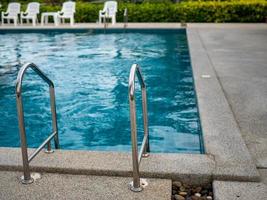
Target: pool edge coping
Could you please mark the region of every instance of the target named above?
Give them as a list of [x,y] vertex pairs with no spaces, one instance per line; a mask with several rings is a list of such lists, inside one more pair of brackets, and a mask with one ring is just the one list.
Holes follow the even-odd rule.
[[231,177],[240,177],[240,181],[259,181],[260,177],[255,164],[241,135],[241,134],[233,114],[218,78],[215,69],[207,51],[204,43],[196,28],[187,28],[188,47],[190,52],[191,62],[195,87],[202,130],[204,146],[206,154],[214,157],[215,165],[215,170],[213,174],[213,180],[236,180]]
[[[132,162],[131,153],[121,152],[89,151],[75,150],[57,150],[52,154],[47,154],[43,151],[29,164],[32,171],[52,173],[73,174],[90,175],[132,177]],[[186,154],[164,153],[151,153],[150,157],[142,159],[140,170],[141,176],[145,178],[152,178],[173,179],[196,184],[204,184],[209,183],[212,179],[212,174],[215,168],[215,164],[213,158],[204,154]],[[0,147],[0,170],[13,171],[22,171],[22,161],[20,148],[10,148]],[[29,149],[29,153],[33,152],[34,149]]]

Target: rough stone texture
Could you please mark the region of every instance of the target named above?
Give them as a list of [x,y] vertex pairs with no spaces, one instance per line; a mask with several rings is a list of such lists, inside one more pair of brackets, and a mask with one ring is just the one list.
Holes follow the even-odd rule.
[[267,169],[261,169],[257,170],[259,171],[261,179],[261,182],[265,184],[266,186],[267,184]]
[[[6,23],[4,26],[0,26],[0,30],[3,29],[5,30],[10,29],[36,29],[103,29],[104,27],[104,23],[100,24],[92,23],[76,23],[73,27],[68,24],[62,24],[58,26],[55,27],[53,23],[49,23],[48,25],[40,26],[38,25],[34,27],[31,25],[24,24],[16,27],[15,28],[13,24],[7,25]],[[181,28],[181,27],[180,23],[128,23],[127,29],[128,28],[141,28],[145,29],[152,28],[163,28],[174,29]],[[117,23],[114,25],[108,24],[107,30],[108,29],[113,29],[124,28],[124,23]]]
[[[214,179],[227,180],[239,180],[228,177],[231,173],[235,176],[241,175],[240,180],[245,181],[241,177],[247,173],[252,177],[249,181],[256,180],[262,181],[260,183],[242,182],[232,182],[214,181],[214,187],[215,199],[218,200],[250,199],[267,200],[267,129],[267,92],[266,88],[267,84],[267,28],[265,24],[251,26],[249,25],[236,26],[224,24],[216,25],[193,25],[188,31],[190,39],[188,44],[192,44],[191,53],[200,109],[200,113],[204,132],[204,137],[207,153],[214,155],[216,163],[216,171],[214,174]],[[212,77],[208,79],[201,78],[201,74],[208,74]],[[255,169],[255,164],[260,174],[260,180]],[[225,96],[227,101],[223,100],[222,96]],[[253,159],[250,159],[250,153]]]
[[[108,152],[78,151],[66,150],[57,150],[52,154],[46,154],[42,151],[30,164],[32,170],[39,171],[57,173],[83,174],[96,175],[119,176],[132,176],[132,160],[130,153]],[[213,159],[206,155],[190,154],[152,154],[147,158],[143,158],[141,163],[140,172],[143,177],[160,178],[170,178],[179,180],[185,182],[191,182],[195,184],[205,184],[211,181],[212,175],[215,165]],[[17,148],[0,148],[0,170],[22,170],[21,151]]]
[[218,181],[214,181],[213,184],[213,191],[215,200],[266,200],[267,198],[267,189],[266,185],[262,183],[244,182],[236,182]]
[[[31,25],[24,24],[16,27],[15,28],[13,24],[9,25],[5,24],[4,26],[0,26],[0,30],[3,29],[85,29],[104,28],[104,24],[88,23],[77,23],[72,27],[68,24],[62,24],[59,26],[55,27],[53,23],[50,23],[50,24],[42,26],[38,25],[34,27]],[[251,29],[266,29],[266,24],[260,23],[259,24],[255,23],[251,24],[237,23],[230,23],[224,24],[220,23],[216,24],[212,23],[187,23],[187,27],[191,28],[204,29],[210,28],[227,29]],[[143,29],[152,28],[163,28],[174,29],[181,28],[181,24],[179,23],[128,23],[127,28],[139,28]],[[116,23],[115,25],[111,25],[111,24],[108,25],[108,29],[117,28],[124,28],[124,23]]]
[[27,185],[22,185],[19,180],[21,173],[15,172],[0,171],[0,200],[26,200],[30,199],[35,200],[41,199],[58,200],[82,200],[86,199],[91,200],[132,200],[150,199],[165,200],[170,200],[171,196],[171,180],[161,179],[147,179],[148,185],[142,192],[138,193],[131,192],[128,188],[128,183],[133,179],[129,178],[97,176],[73,175],[51,174],[42,174],[42,178],[37,180],[33,184]]
[[265,29],[266,31],[266,24],[262,23],[189,23],[188,22],[187,27],[192,28],[197,28],[198,30],[205,29],[202,31],[204,31],[208,29],[221,29],[225,30],[234,29],[242,30],[255,29]]
[[[199,34],[200,30],[196,29],[187,29],[193,70],[198,100],[201,121],[203,132],[204,142],[206,153],[213,155],[216,162],[216,169],[213,175],[215,179],[226,180],[259,181],[259,176],[256,167],[244,142],[237,124],[219,81],[211,59],[208,54],[205,46]],[[202,78],[202,75],[210,75],[210,78]],[[205,33],[206,29],[203,30]]]
[[267,26],[264,30],[259,27],[247,29],[239,29],[235,28],[231,29],[212,29],[198,30],[199,36],[203,42],[205,48],[219,79],[229,103],[237,121],[244,139],[252,155],[256,162],[257,167],[263,168],[267,168],[267,105],[266,101],[267,97],[267,45]]

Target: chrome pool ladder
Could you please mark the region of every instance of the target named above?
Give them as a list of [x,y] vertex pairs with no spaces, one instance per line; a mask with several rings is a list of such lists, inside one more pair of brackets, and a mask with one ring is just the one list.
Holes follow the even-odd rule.
[[[131,129],[132,151],[133,176],[133,180],[130,184],[130,189],[135,192],[139,192],[142,191],[145,181],[142,179],[140,177],[139,167],[141,162],[142,157],[148,157],[150,149],[149,148],[149,132],[148,127],[147,104],[147,100],[146,87],[139,65],[135,64],[133,64],[130,71],[129,82],[129,97],[130,111]],[[142,100],[143,121],[144,131],[144,135],[142,143],[139,154],[138,153],[137,131],[136,116],[135,90],[135,76],[137,73],[138,80],[141,86]]]
[[[32,177],[31,176],[30,171],[29,164],[42,149],[46,146],[47,146],[46,154],[47,153],[52,153],[53,151],[51,148],[51,141],[54,137],[55,148],[58,149],[59,147],[58,131],[57,122],[56,110],[55,97],[54,85],[52,81],[34,64],[32,63],[28,63],[24,65],[23,65],[18,74],[16,82],[16,98],[18,118],[20,135],[21,147],[23,166],[23,170],[24,174],[21,178],[21,182],[24,184],[29,184],[33,182],[34,181]],[[31,68],[37,74],[49,85],[50,101],[51,110],[52,116],[52,123],[53,129],[52,134],[33,152],[29,157],[28,153],[28,149],[26,135],[24,120],[24,114],[22,98],[22,84],[23,78],[25,73],[28,68]]]

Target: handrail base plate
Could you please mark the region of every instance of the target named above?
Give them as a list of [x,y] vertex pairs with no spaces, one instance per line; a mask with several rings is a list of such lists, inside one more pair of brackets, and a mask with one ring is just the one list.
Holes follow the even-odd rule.
[[21,175],[20,180],[21,183],[26,185],[29,184],[33,183],[34,181],[34,179],[31,174],[31,178],[29,180],[25,180],[23,175],[22,177]]
[[23,184],[28,185],[26,184],[31,184],[32,183],[38,179],[42,178],[41,177],[41,174],[39,173],[31,173],[30,175],[30,179],[29,180],[25,180],[23,175],[22,177],[21,175],[20,180],[20,182]]
[[136,188],[136,187],[133,186],[133,181],[129,183],[129,189],[134,192],[141,192],[143,189],[141,186]]
[[141,192],[148,184],[148,183],[146,179],[142,179],[141,177],[140,182],[140,187],[134,187],[133,182],[132,180],[129,184],[129,189],[134,192]]
[[45,149],[44,152],[47,154],[51,154],[55,152],[53,149],[49,150]]

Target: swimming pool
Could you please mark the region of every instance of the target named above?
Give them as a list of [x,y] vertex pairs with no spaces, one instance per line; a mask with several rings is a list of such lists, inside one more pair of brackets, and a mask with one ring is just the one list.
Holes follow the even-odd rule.
[[[105,34],[101,31],[82,31],[41,32],[43,31],[23,33],[12,32],[0,33],[0,147],[16,147],[20,145],[17,119],[15,95],[15,82],[17,74],[22,64],[29,62],[35,63],[55,84],[60,145],[62,149],[120,151],[130,151],[131,147],[128,93],[128,79],[130,68],[133,63],[138,63],[141,67],[147,86],[150,141],[151,152],[174,152],[203,153],[202,137],[189,53],[185,30],[148,30],[144,31],[138,30],[125,32],[118,30]],[[37,147],[51,132],[51,116],[50,112],[48,87],[40,78],[29,70],[26,75],[23,87],[23,97],[28,147]],[[137,87],[137,110],[138,138],[140,144],[143,136],[140,88]]]

